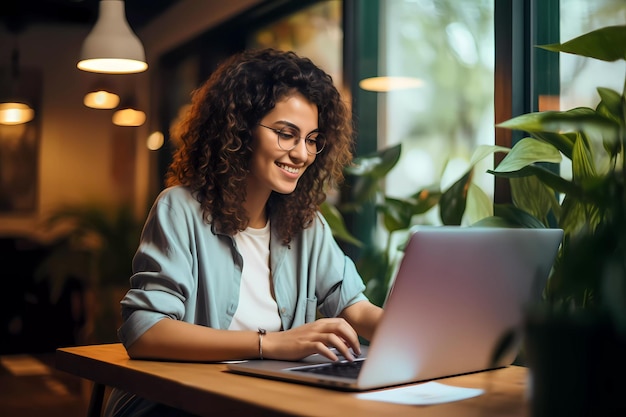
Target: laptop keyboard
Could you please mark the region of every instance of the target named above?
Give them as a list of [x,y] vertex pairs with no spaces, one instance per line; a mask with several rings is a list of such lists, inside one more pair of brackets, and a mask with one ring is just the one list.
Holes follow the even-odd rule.
[[362,367],[364,360],[356,360],[352,362],[344,361],[321,365],[308,367],[301,367],[292,370],[300,372],[314,373],[314,374],[356,379]]

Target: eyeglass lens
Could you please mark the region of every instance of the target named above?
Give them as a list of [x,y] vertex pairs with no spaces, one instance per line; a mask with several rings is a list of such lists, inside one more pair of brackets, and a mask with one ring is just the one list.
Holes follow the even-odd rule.
[[[278,144],[280,148],[286,151],[292,150],[297,146],[301,139],[299,135],[299,131],[289,126],[286,126],[281,129],[276,131],[278,138]],[[304,138],[306,149],[309,154],[319,154],[323,149],[325,145],[325,139],[322,133],[318,132],[312,132]]]

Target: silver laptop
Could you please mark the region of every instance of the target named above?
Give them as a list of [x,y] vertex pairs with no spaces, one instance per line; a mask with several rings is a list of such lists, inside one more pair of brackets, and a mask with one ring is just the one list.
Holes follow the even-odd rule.
[[530,303],[539,301],[563,236],[561,229],[530,229],[441,226],[419,228],[411,235],[396,275],[392,289],[385,303],[383,317],[369,346],[363,348],[363,355],[352,364],[344,360],[332,362],[319,355],[313,355],[298,362],[266,360],[253,360],[227,365],[230,371],[243,374],[310,384],[337,389],[360,391],[428,380],[506,366],[512,364],[519,351],[519,331],[523,318],[523,310]]

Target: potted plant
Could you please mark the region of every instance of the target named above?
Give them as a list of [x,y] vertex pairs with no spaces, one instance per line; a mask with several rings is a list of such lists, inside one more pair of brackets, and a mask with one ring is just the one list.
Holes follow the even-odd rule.
[[[580,107],[565,111],[547,111],[525,114],[501,123],[499,127],[527,132],[529,136],[516,143],[492,173],[497,176],[509,178],[514,207],[532,215],[514,219],[500,206],[494,210],[512,224],[529,227],[528,221],[547,227],[555,226],[564,229],[564,240],[548,282],[542,304],[529,308],[525,328],[525,355],[532,374],[532,416],[626,415],[626,407],[621,400],[621,394],[626,385],[622,380],[622,371],[626,369],[626,207],[626,82],[621,92],[602,87],[596,88],[601,102],[594,108]],[[540,46],[551,51],[569,53],[606,61],[626,60],[626,26],[612,26],[593,31],[564,43]],[[541,163],[559,163],[563,157],[571,160],[571,180],[549,169]]]

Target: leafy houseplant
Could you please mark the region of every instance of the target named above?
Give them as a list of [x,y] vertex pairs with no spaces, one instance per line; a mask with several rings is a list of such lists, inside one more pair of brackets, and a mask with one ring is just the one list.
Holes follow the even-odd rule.
[[[626,82],[621,92],[601,87],[597,89],[601,102],[594,108],[580,107],[565,111],[548,111],[525,114],[502,123],[498,127],[526,131],[530,136],[519,141],[492,172],[497,176],[509,178],[514,206],[531,215],[526,217],[547,227],[553,225],[564,229],[565,237],[546,288],[544,303],[529,310],[526,325],[526,355],[534,377],[533,402],[533,415],[625,415],[626,405],[621,404],[620,395],[626,385],[620,380],[626,364],[623,358],[626,350],[626,147]],[[606,61],[626,60],[626,26],[612,26],[593,31],[564,43],[541,46],[547,50],[574,54]],[[540,163],[559,163],[562,157],[571,159],[571,180],[545,167]],[[529,226],[518,219],[518,225]]]
[[[510,178],[514,205],[531,214],[548,227],[551,219],[565,231],[565,241],[546,291],[547,300],[552,307],[561,307],[570,311],[574,309],[604,309],[616,312],[615,319],[621,321],[626,303],[626,200],[625,185],[626,108],[626,88],[620,93],[601,86],[597,90],[601,100],[595,108],[580,107],[565,111],[548,111],[525,114],[502,123],[500,127],[528,132],[530,136],[519,141],[492,172],[497,176]],[[562,44],[548,45],[542,48],[559,51],[610,61],[626,58],[626,26],[615,26],[597,30]],[[560,162],[562,157],[570,158],[572,167],[571,180],[537,164],[543,162]],[[622,300],[615,299],[618,294],[623,296]]]
[[[497,146],[477,148],[474,160],[478,160],[493,152],[507,152],[506,156],[491,173],[510,180],[513,204],[493,206],[493,216],[479,221],[484,225],[522,227],[558,227],[564,230],[564,239],[540,304],[528,308],[524,331],[524,353],[532,375],[532,413],[534,417],[553,416],[626,415],[626,405],[620,402],[626,384],[620,380],[626,368],[626,180],[626,82],[621,92],[601,87],[597,89],[601,102],[594,108],[580,107],[565,111],[548,111],[525,114],[499,124],[500,128],[520,130],[530,134],[509,149]],[[400,149],[388,149],[355,161],[355,167],[347,169],[347,174],[357,177],[353,187],[354,204],[336,208],[327,204],[324,213],[339,238],[348,241],[352,239],[341,222],[341,214],[355,210],[367,201],[373,202],[389,235],[386,245],[367,247],[358,266],[367,283],[369,294],[375,302],[382,303],[389,284],[391,234],[409,229],[413,216],[425,212],[438,203],[443,224],[460,224],[471,184],[471,170],[443,193],[436,189],[422,189],[407,199],[386,198],[379,182],[395,164]],[[591,32],[565,43],[541,46],[547,50],[569,53],[606,61],[626,60],[626,26],[613,26]],[[572,178],[567,178],[546,167],[545,163],[560,163],[564,157],[571,160]]]
[[117,342],[116,330],[119,319],[119,301],[123,292],[127,289],[131,270],[132,259],[138,243],[142,225],[136,218],[130,205],[126,204],[111,206],[97,202],[60,207],[46,219],[45,226],[51,230],[56,230],[57,237],[52,246],[52,251],[39,267],[37,274],[38,278],[50,280],[51,294],[53,298],[59,295],[68,279],[75,279],[80,282],[86,298],[84,302],[87,318],[84,333],[81,337],[83,342]]
[[[435,186],[421,189],[406,198],[396,198],[386,195],[383,182],[386,176],[395,166],[401,154],[401,145],[397,145],[355,159],[353,165],[346,168],[345,173],[351,184],[350,190],[351,196],[348,202],[334,205],[327,202],[322,205],[321,210],[337,239],[356,246],[362,250],[357,262],[357,267],[366,284],[366,294],[373,303],[382,306],[386,298],[397,261],[416,216],[420,216],[439,204],[439,214],[443,223],[449,225],[460,225],[465,212],[468,190],[471,186],[472,173],[468,172],[443,192]],[[385,236],[382,243],[374,237],[373,242],[366,244],[354,237],[346,228],[343,217],[363,209],[367,204],[371,204],[381,219]]]

